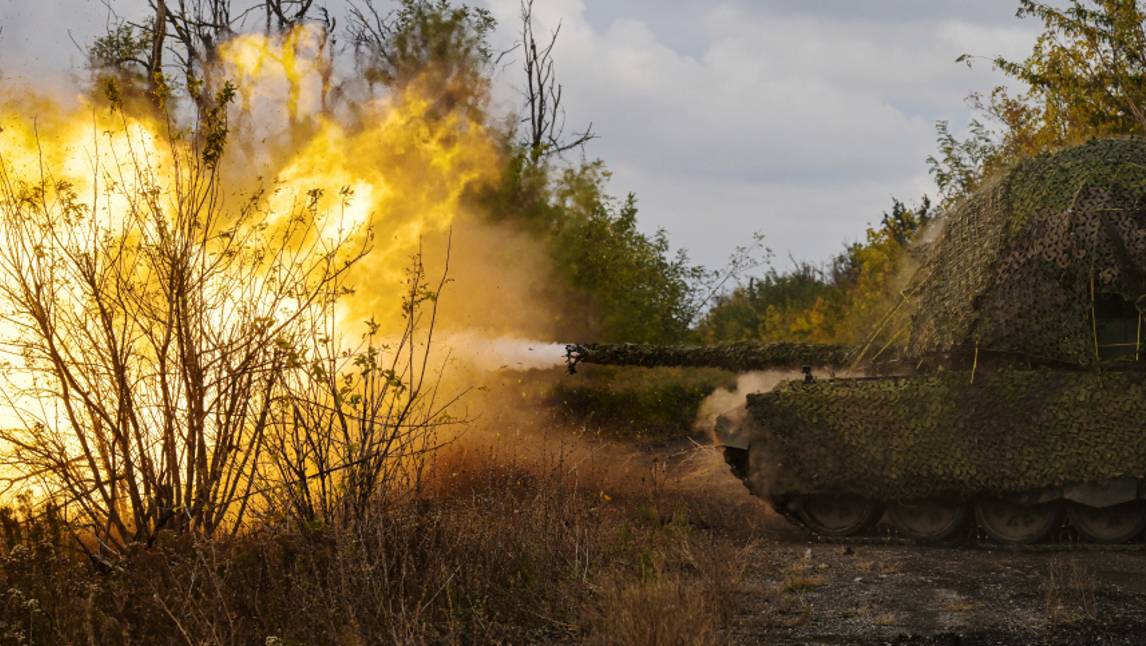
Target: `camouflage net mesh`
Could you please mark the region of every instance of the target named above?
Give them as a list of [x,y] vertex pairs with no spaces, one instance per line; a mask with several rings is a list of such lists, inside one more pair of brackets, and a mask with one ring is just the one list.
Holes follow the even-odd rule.
[[945,227],[906,292],[912,330],[906,349],[909,357],[976,349],[1021,354],[1036,359],[1085,366],[1097,364],[1092,315],[1093,293],[1118,293],[1133,302],[1146,292],[1146,140],[1137,138],[1098,141],[1023,162],[1005,176],[979,191],[945,217]]
[[768,484],[771,495],[845,491],[887,500],[1037,489],[1072,482],[1098,481],[1119,476],[1146,474],[1146,443],[1142,442],[1142,424],[1146,417],[1146,376],[1140,373],[1007,370],[980,373],[971,384],[966,372],[946,372],[924,377],[830,380],[807,384],[789,380],[771,392],[749,396],[748,407],[762,429],[753,442],[762,442],[770,462],[781,466],[783,481]]

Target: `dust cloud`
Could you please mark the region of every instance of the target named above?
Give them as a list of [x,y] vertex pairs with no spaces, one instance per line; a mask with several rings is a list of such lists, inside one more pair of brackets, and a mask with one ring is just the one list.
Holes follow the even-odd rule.
[[735,389],[719,388],[708,396],[700,405],[694,427],[698,433],[705,433],[714,438],[717,417],[722,417],[729,423],[738,425],[747,421],[746,399],[748,394],[769,391],[784,380],[801,378],[799,371],[772,371],[748,372],[738,375]]

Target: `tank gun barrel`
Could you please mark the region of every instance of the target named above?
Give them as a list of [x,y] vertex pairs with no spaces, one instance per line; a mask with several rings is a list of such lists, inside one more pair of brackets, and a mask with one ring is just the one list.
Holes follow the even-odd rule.
[[804,366],[840,368],[848,365],[854,350],[851,346],[808,343],[741,343],[706,346],[677,346],[624,343],[620,344],[571,344],[566,346],[566,360],[570,373],[575,372],[576,366],[581,363],[651,367],[715,367],[738,372],[772,369],[798,369]]

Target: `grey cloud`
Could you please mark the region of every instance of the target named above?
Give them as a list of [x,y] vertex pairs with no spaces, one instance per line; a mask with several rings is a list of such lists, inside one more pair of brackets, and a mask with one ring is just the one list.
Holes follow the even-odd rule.
[[833,21],[844,20],[854,20],[886,23],[935,21],[965,16],[981,24],[1011,24],[1018,4],[1016,0],[815,0],[763,0],[744,3],[777,14],[815,16]]
[[[604,158],[615,170],[613,186],[618,193],[636,190],[642,201],[642,220],[646,227],[665,226],[673,239],[706,263],[720,263],[731,248],[763,230],[778,253],[816,259],[839,249],[843,242],[860,238],[864,228],[889,206],[891,195],[910,200],[932,190],[923,160],[934,150],[934,121],[948,118],[957,131],[970,115],[964,99],[971,90],[992,88],[1001,79],[987,66],[970,71],[953,60],[965,51],[1022,56],[1033,40],[1033,26],[1013,20],[1013,8],[991,3],[910,3],[930,7],[901,13],[902,2],[848,3],[846,8],[825,3],[739,2],[653,4],[644,0],[614,3],[559,0],[542,15],[552,27],[559,18],[564,26],[557,56],[573,125],[593,121],[602,137],[589,151]],[[502,18],[512,19],[513,0],[491,2]],[[675,21],[663,14],[688,17]]]
[[[922,161],[934,148],[934,121],[948,118],[957,130],[971,116],[962,100],[970,90],[991,88],[1000,78],[986,66],[970,71],[952,62],[959,53],[1020,55],[1029,49],[1037,24],[1013,19],[1015,3],[1005,0],[723,0],[536,0],[539,17],[551,27],[561,21],[563,30],[556,54],[572,129],[592,121],[603,138],[591,144],[587,154],[604,158],[614,170],[613,190],[640,193],[644,228],[666,227],[675,243],[706,263],[720,263],[730,249],[761,229],[779,253],[817,259],[860,237],[867,222],[877,219],[893,195],[910,199],[931,188]],[[0,72],[7,78],[37,79],[79,67],[83,60],[69,36],[84,44],[103,30],[109,16],[100,0],[0,0]],[[517,38],[518,0],[477,0],[490,6],[502,23],[497,38],[506,47]],[[497,92],[501,106],[513,106],[519,71],[510,63],[499,74]],[[146,0],[112,0],[122,15],[139,16],[146,11]],[[325,2],[336,15],[345,10],[345,0]]]

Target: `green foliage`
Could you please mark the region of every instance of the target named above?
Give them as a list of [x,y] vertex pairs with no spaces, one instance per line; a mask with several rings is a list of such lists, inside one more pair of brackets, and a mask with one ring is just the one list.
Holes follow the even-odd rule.
[[751,278],[748,284],[718,298],[715,305],[700,323],[699,330],[702,338],[709,342],[787,339],[785,340],[817,340],[823,322],[822,318],[808,318],[808,314],[821,309],[825,303],[838,301],[840,289],[822,268],[802,261],[792,270],[781,273],[772,268],[761,279]]
[[630,193],[620,204],[604,193],[603,182],[606,175],[599,163],[564,172],[556,197],[565,208],[552,242],[557,274],[567,281],[576,300],[573,305],[585,313],[584,326],[594,338],[606,341],[668,342],[685,338],[695,313],[694,286],[703,277],[702,270],[690,264],[683,252],[672,256],[666,234],[662,229],[650,236],[638,230],[636,197]]
[[1142,27],[1146,15],[1135,0],[1072,0],[1065,8],[1032,0],[1021,0],[1018,17],[1036,17],[1043,22],[1044,30],[1027,59],[1015,62],[998,56],[994,61],[995,67],[1030,87],[1024,95],[1013,96],[1004,89],[996,89],[987,105],[988,111],[1005,125],[1003,148],[1013,154],[1030,154],[1099,137],[1143,131],[1142,105],[1146,102],[1146,35]]
[[579,371],[576,376],[564,378],[555,384],[548,397],[565,422],[579,425],[605,435],[622,437],[627,441],[665,441],[691,436],[701,402],[718,387],[733,388],[736,383],[731,373],[715,369],[632,368],[595,366]]
[[149,85],[149,75],[152,41],[150,24],[137,26],[121,22],[108,27],[107,32],[92,43],[88,50],[88,65],[93,77],[93,84],[113,106],[122,106],[125,98],[143,96]]
[[203,141],[201,155],[203,161],[206,166],[212,169],[216,167],[224,151],[229,131],[227,117],[227,108],[233,102],[236,90],[232,83],[226,82],[215,95],[214,100],[206,114],[201,128]]
[[998,148],[990,131],[981,121],[973,119],[969,126],[969,137],[961,141],[950,132],[948,122],[942,120],[936,123],[938,156],[929,156],[926,161],[931,175],[939,189],[940,196],[947,201],[953,201],[973,190],[981,181],[987,162],[998,152]]
[[[89,49],[89,63],[94,69],[122,71],[141,67],[145,72],[148,66],[147,58],[151,44],[150,35],[144,30],[125,23],[121,22],[110,27],[105,35],[97,38]],[[136,74],[140,71],[135,69]]]
[[[944,121],[937,125],[940,154],[927,160],[944,198],[953,199],[974,189],[986,177],[1024,158],[1096,138],[1146,133],[1146,28],[1146,13],[1136,0],[1071,0],[1065,4],[1020,0],[1017,17],[1041,20],[1043,29],[1027,58],[1017,61],[998,56],[990,59],[994,67],[1026,88],[1017,92],[1001,84],[986,94],[973,94],[970,99],[983,116],[998,126],[996,132],[973,120],[969,139],[961,142],[951,136]],[[971,65],[976,57],[964,54],[957,60]]]
[[921,198],[920,204],[915,208],[910,208],[894,197],[891,211],[883,214],[878,232],[893,241],[900,247],[906,247],[913,242],[915,235],[929,224],[935,216],[931,208],[930,200],[926,195]]
[[351,5],[349,30],[361,72],[367,82],[399,89],[419,80],[423,85],[422,90],[439,99],[445,112],[462,105],[474,110],[482,109],[488,87],[488,68],[493,54],[487,38],[497,24],[489,10],[464,4],[456,5],[449,0],[401,0],[396,10],[383,14],[376,9],[372,0],[366,0],[362,6]]
[[683,341],[690,336],[690,328],[700,306],[700,287],[709,274],[701,267],[692,264],[683,252],[672,254],[666,232],[659,230],[650,235],[639,230],[637,201],[633,194],[620,201],[608,194],[605,186],[611,174],[600,160],[561,168],[544,159],[535,162],[521,144],[507,143],[506,169],[501,184],[481,196],[482,203],[492,219],[520,226],[541,238],[549,252],[564,310],[558,333],[569,338],[588,338],[603,342],[621,341],[663,343]]

